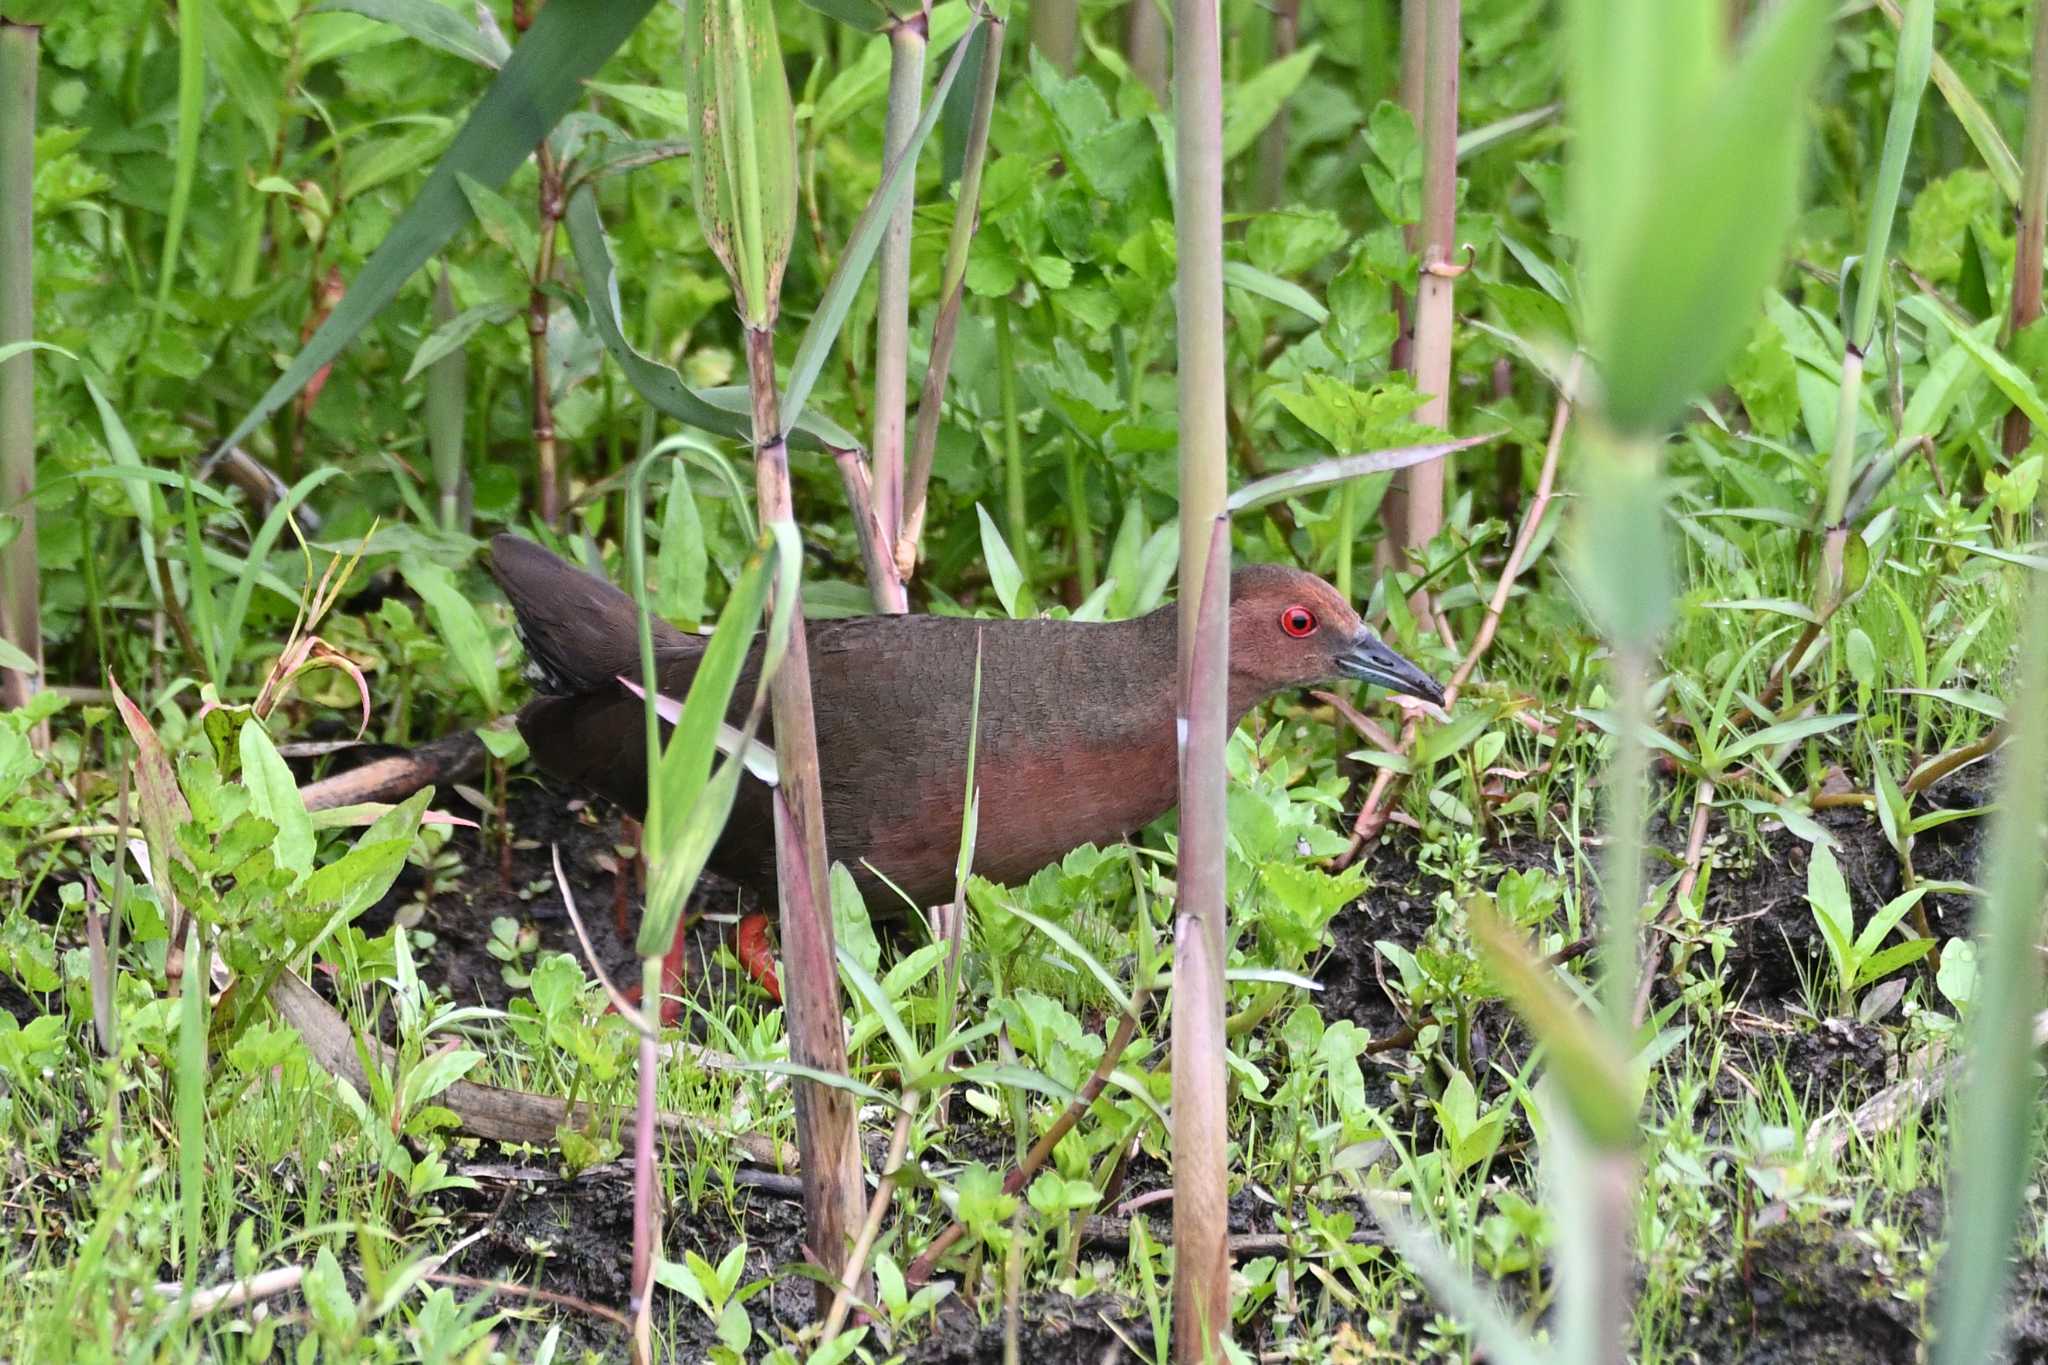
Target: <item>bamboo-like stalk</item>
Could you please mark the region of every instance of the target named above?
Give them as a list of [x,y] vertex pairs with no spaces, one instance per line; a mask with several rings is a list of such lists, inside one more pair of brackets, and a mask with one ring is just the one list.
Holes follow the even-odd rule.
[[[1192,636],[1183,697],[1172,1039],[1175,1284],[1175,1359],[1184,1365],[1221,1359],[1221,1343],[1229,1328],[1227,1031],[1225,973],[1227,946],[1225,870],[1228,833],[1225,749],[1228,740],[1229,540],[1227,515],[1214,518],[1199,590],[1187,575],[1182,576],[1183,636]],[[1193,598],[1200,618],[1192,630],[1187,627],[1186,604]]]
[[[424,419],[437,495],[439,521],[444,530],[459,530],[466,519],[462,510],[462,495],[466,474],[464,455],[464,435],[467,401],[467,348],[459,345],[429,367],[425,376]],[[444,267],[436,283],[432,315],[437,326],[456,316],[448,272]]]
[[[940,309],[934,325],[929,360],[920,398],[906,484],[903,530],[897,545],[898,579],[907,580],[913,573],[920,546],[946,382],[948,378],[964,291],[964,277],[978,215],[978,203],[1006,25],[999,17],[988,19],[982,61],[961,170],[955,216],[942,273]],[[1008,529],[1011,550],[1029,575],[1026,544],[1023,538],[1021,451],[1008,461]],[[1014,408],[1014,381],[1005,369],[1009,407]]]
[[[769,0],[690,0],[684,11],[684,74],[699,138],[691,162],[699,220],[732,281],[745,332],[759,524],[787,545],[797,541],[786,439],[782,426],[773,337],[799,201],[792,106]],[[780,776],[773,803],[788,1048],[791,1061],[816,1072],[843,1075],[847,1067],[833,929],[827,894],[826,843],[808,654],[799,584],[783,583],[777,590],[789,600],[794,626],[769,694]],[[810,1254],[821,1266],[843,1265],[860,1227],[864,1206],[855,1110],[847,1092],[816,1081],[798,1080],[794,1094]],[[818,1311],[829,1311],[832,1290],[820,1285]],[[867,1299],[865,1278],[853,1294]]]
[[[824,890],[828,884],[821,785],[807,646],[799,598],[788,650],[770,686],[780,783],[775,802],[781,938],[791,1061],[830,1074],[846,1074],[847,1062],[839,996],[834,931]],[[795,1094],[810,1249],[825,1265],[841,1264],[855,1242],[864,1214],[855,1109],[847,1092],[812,1082],[798,1081]],[[763,527],[794,521],[787,448],[780,431],[771,330],[748,328],[747,339],[756,451],[757,504]],[[831,1289],[820,1285],[820,1312],[830,1310]],[[868,1298],[864,1280],[853,1287],[857,1297]]]
[[[915,195],[907,192],[898,200],[883,237],[878,262],[874,405],[872,435],[874,502],[878,522],[887,540],[879,547],[878,563],[899,564],[897,545],[905,526],[905,449],[909,332],[910,241]],[[893,162],[906,152],[919,119],[926,61],[928,19],[923,11],[894,23],[889,32],[891,61],[884,135],[884,161]],[[870,584],[878,611],[900,613],[907,610],[899,580],[891,593],[884,584]]]
[[1078,45],[1079,8],[1077,0],[1031,0],[1031,42],[1061,74],[1071,74],[1074,68]]
[[[2029,102],[2022,158],[2022,188],[2006,342],[2042,316],[2044,235],[2048,235],[2048,4],[2035,3]],[[2017,406],[2006,415],[2001,446],[2008,456],[2018,456],[2030,440],[2030,422]]]
[[[39,618],[38,542],[33,491],[35,480],[33,355],[26,352],[0,362],[0,511],[16,516],[21,526],[13,542],[0,552],[0,637],[13,645],[37,665],[33,676],[0,668],[0,709],[18,708],[41,683],[42,652]],[[33,178],[36,95],[40,28],[0,20],[0,347],[33,338],[33,220],[30,187]]]
[[[1425,69],[1422,84],[1423,173],[1419,279],[1415,309],[1414,369],[1417,387],[1427,396],[1416,416],[1425,425],[1448,429],[1454,295],[1455,209],[1461,0],[1427,0]],[[1412,467],[1396,476],[1403,495],[1402,548],[1413,551],[1427,545],[1442,529],[1445,467],[1441,459]],[[1425,593],[1417,593],[1410,607],[1420,627],[1429,629],[1433,614]]]
[[1175,1262],[1174,1311],[1176,1361],[1219,1360],[1230,1327],[1228,1230],[1225,844],[1227,839],[1225,752],[1228,736],[1229,519],[1225,510],[1228,450],[1223,253],[1222,80],[1218,0],[1176,0],[1173,85],[1175,125],[1179,446],[1181,754],[1172,1055]]

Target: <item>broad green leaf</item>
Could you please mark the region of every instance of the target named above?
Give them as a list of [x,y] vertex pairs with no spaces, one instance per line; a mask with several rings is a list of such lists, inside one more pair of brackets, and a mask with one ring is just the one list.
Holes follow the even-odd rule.
[[1858,719],[1856,712],[1798,718],[1771,725],[1745,736],[1722,752],[1723,761],[1731,763],[1744,755],[1759,749],[1792,743],[1839,728]]
[[1007,615],[1015,619],[1019,614],[1021,596],[1024,590],[1023,575],[1013,555],[987,511],[977,502],[976,509],[979,520],[982,549],[991,584]]
[[473,603],[456,585],[446,569],[427,560],[408,558],[400,563],[403,577],[419,596],[447,648],[487,712],[495,716],[502,708],[496,651]]
[[1242,262],[1231,261],[1224,265],[1224,283],[1295,310],[1320,325],[1329,320],[1329,310],[1305,289],[1298,285]]
[[501,193],[466,174],[458,174],[458,182],[480,227],[491,241],[511,253],[523,272],[532,272],[538,246],[538,235],[523,213],[513,207]]
[[487,32],[455,10],[432,0],[325,0],[310,13],[351,12],[398,27],[419,42],[494,71],[502,67],[512,52],[499,33]]
[[2048,426],[2048,404],[2028,376],[2000,352],[1985,336],[1986,328],[1967,328],[1955,319],[1944,307],[1932,306],[1916,311],[1920,318],[1938,320],[1955,342],[1970,356],[2011,403],[2020,409],[2037,428]]
[[1313,43],[1272,63],[1247,78],[1229,83],[1225,89],[1223,119],[1223,152],[1226,162],[1250,147],[1303,82],[1320,53],[1320,44]]
[[276,866],[287,868],[303,878],[312,870],[316,836],[297,782],[260,721],[252,717],[244,721],[239,742],[243,783],[251,795],[251,809],[271,822],[276,828],[274,852]]

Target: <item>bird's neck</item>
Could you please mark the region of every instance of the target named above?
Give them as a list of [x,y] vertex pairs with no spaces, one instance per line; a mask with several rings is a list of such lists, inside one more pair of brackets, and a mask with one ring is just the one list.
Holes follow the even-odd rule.
[[[1169,660],[1167,667],[1161,671],[1168,705],[1176,716],[1180,710],[1179,629],[1177,604],[1169,603],[1142,617],[1118,624],[1142,631],[1143,650],[1153,657]],[[1233,730],[1251,710],[1272,694],[1273,690],[1258,679],[1233,667],[1228,670],[1227,713],[1226,730]]]

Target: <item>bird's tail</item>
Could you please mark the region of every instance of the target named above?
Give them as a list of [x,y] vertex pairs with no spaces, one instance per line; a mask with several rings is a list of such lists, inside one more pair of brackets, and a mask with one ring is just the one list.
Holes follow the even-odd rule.
[[[518,632],[530,660],[529,674],[537,691],[551,696],[570,696],[615,687],[619,675],[638,676],[637,612],[633,599],[612,584],[578,568],[539,545],[506,533],[493,537],[486,558],[487,566],[515,610]],[[652,623],[657,651],[686,648],[686,637],[657,617]]]

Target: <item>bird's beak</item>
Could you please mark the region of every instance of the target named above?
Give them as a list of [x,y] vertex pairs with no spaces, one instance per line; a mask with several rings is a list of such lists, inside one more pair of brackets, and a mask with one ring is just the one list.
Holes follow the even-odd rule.
[[1408,695],[1439,705],[1444,701],[1444,690],[1435,680],[1413,663],[1394,651],[1369,630],[1361,630],[1336,660],[1337,666],[1345,676],[1385,687],[1396,693]]

